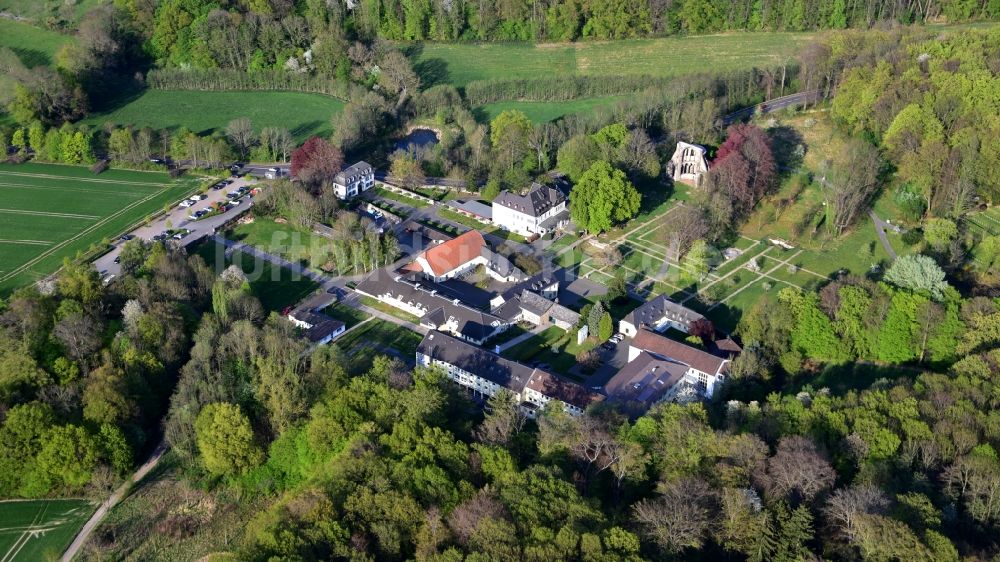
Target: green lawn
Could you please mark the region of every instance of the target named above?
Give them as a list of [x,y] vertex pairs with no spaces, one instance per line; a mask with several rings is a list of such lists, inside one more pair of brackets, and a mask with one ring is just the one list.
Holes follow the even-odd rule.
[[245,92],[216,92],[147,90],[136,98],[111,111],[89,116],[82,122],[97,126],[109,122],[121,125],[129,124],[139,127],[149,126],[156,129],[185,127],[199,134],[205,134],[224,129],[228,122],[239,117],[249,117],[257,131],[264,127],[272,126],[288,128],[299,144],[312,135],[327,137],[331,132],[330,118],[343,109],[343,102],[323,95],[302,93],[261,91]]
[[196,253],[204,258],[211,268],[219,274],[238,258],[238,264],[247,276],[250,284],[251,293],[258,298],[266,311],[280,311],[289,306],[293,306],[313,293],[319,286],[316,282],[296,274],[289,269],[277,266],[267,261],[237,252],[226,258],[223,245],[210,242],[202,244],[197,248]]
[[305,228],[290,223],[280,224],[269,218],[257,217],[252,223],[240,224],[225,233],[226,238],[256,247],[263,251],[279,256],[289,261],[316,268],[329,256],[329,241]]
[[[7,47],[13,50],[23,63],[28,67],[51,65],[55,54],[61,47],[74,41],[73,37],[53,31],[43,29],[24,23],[5,18],[0,18],[0,47]],[[4,106],[13,97],[15,80],[0,70],[0,106]],[[4,112],[4,107],[0,107],[0,125],[12,120]],[[9,10],[13,7],[7,5],[13,0],[5,0],[0,3],[0,11]],[[23,1],[24,4],[34,4],[34,2]]]
[[603,76],[638,75],[673,76],[711,71],[716,72],[773,64],[794,58],[803,46],[818,36],[814,33],[727,33],[714,35],[619,41],[546,44],[508,43],[476,44],[447,44],[433,43],[413,44],[404,47],[414,62],[416,70],[426,84],[447,83],[463,86],[475,80],[537,78],[584,75]]
[[402,320],[417,323],[419,322],[419,318],[416,316],[379,300],[366,296],[362,296],[361,301],[364,305],[389,315],[393,316]]
[[490,234],[504,239],[524,243],[528,240],[523,236],[514,232],[503,230],[495,226],[484,223],[450,209],[440,208],[437,213],[441,218],[449,220],[453,222],[461,224],[471,229],[479,231],[486,234]]
[[61,47],[74,41],[73,37],[53,31],[43,29],[4,18],[0,18],[0,47],[7,47],[12,49],[26,66],[30,67],[51,65],[55,54]]
[[541,364],[548,365],[547,370],[572,378],[577,378],[568,372],[576,365],[576,355],[582,351],[592,349],[596,344],[591,340],[585,341],[583,345],[577,345],[575,331],[569,332],[557,327],[552,326],[528,339],[504,351],[501,355],[509,359],[523,363],[537,362]]
[[420,334],[386,321],[378,319],[369,321],[346,333],[334,342],[346,355],[352,359],[352,372],[363,372],[370,368],[373,358],[378,355],[388,355],[412,364],[415,360],[415,351],[422,338]]
[[0,216],[0,293],[5,293],[53,273],[62,265],[63,259],[99,249],[101,242],[124,232],[147,216],[199,189],[199,180],[195,177],[172,181],[165,173],[110,170],[96,176],[85,167],[28,163],[20,165],[0,164],[0,187],[5,195]]
[[4,562],[23,562],[57,559],[95,509],[92,503],[82,499],[51,499],[53,500],[6,501],[0,502],[0,559]]
[[322,312],[334,319],[344,322],[348,329],[360,323],[370,316],[364,312],[349,306],[335,303],[323,309]]
[[429,206],[429,203],[421,200],[388,190],[382,187],[376,187],[373,191],[374,194],[381,198],[393,201],[415,208],[423,208]]
[[[104,0],[1,0],[0,5],[0,10],[24,18],[39,22],[49,17],[67,16],[73,25],[88,11],[105,2]],[[64,6],[73,6],[72,13],[67,15],[64,11]]]
[[500,113],[509,110],[518,110],[522,112],[532,121],[536,123],[542,123],[555,120],[566,115],[587,112],[616,103],[627,98],[627,96],[607,96],[603,97],[585,98],[567,101],[504,101],[488,104],[475,108],[476,116],[483,122],[490,121]]

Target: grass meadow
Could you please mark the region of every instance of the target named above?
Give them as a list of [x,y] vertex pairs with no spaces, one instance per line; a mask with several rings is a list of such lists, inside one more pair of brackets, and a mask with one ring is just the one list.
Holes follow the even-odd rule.
[[57,559],[92,513],[94,508],[90,501],[80,499],[54,499],[50,500],[16,500],[0,502],[0,559],[4,562],[25,562],[42,560]]
[[109,112],[92,114],[82,122],[96,126],[108,123],[158,129],[177,129],[183,126],[198,134],[207,134],[223,130],[229,121],[241,117],[249,117],[258,133],[264,126],[286,127],[293,135],[297,143],[301,143],[311,136],[328,137],[332,132],[330,121],[332,116],[342,110],[344,105],[340,100],[318,94],[266,91],[205,92],[199,91],[147,90]]
[[0,164],[0,187],[5,197],[0,209],[0,295],[57,271],[65,258],[87,252],[101,241],[118,235],[147,216],[181,199],[197,188],[198,180],[190,178],[173,181],[164,173],[109,170],[96,177],[85,167],[29,163],[20,165]]
[[241,268],[248,278],[251,293],[260,300],[262,307],[267,311],[280,311],[295,304],[311,294],[319,287],[318,283],[306,277],[299,275],[288,269],[240,252],[234,252],[226,257],[224,245],[209,241],[198,246],[195,252],[203,258],[213,270],[220,273],[227,267],[235,262]]
[[[0,17],[0,47],[10,48],[26,66],[31,67],[51,65],[54,59],[55,54],[62,46],[73,42],[73,37],[53,31],[45,30],[23,23]],[[4,107],[14,94],[14,80],[0,71],[0,105]],[[5,114],[0,106],[0,125],[5,122]],[[9,2],[0,2],[4,6]]]
[[475,108],[475,112],[478,119],[483,122],[488,122],[494,118],[500,113],[507,110],[518,110],[522,112],[532,121],[536,123],[543,123],[555,120],[566,115],[586,112],[601,107],[614,104],[629,97],[627,96],[606,96],[602,97],[584,98],[567,101],[521,101],[517,100],[496,102]]
[[543,78],[555,76],[610,76],[633,75],[675,76],[710,71],[717,72],[778,63],[792,59],[803,46],[817,37],[816,33],[729,33],[713,35],[633,40],[544,44],[514,43],[479,44],[451,44],[429,43],[404,46],[425,84],[451,83],[460,87],[477,80]]

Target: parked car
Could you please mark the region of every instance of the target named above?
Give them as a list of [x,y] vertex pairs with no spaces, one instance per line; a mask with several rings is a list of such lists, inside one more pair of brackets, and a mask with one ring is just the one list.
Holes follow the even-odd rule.
[[115,264],[120,264],[121,258],[120,254],[119,256],[116,256],[114,260],[113,260]]
[[191,207],[194,203],[190,200],[183,200],[178,206],[182,208],[186,208]]
[[215,184],[213,184],[212,189],[216,191],[220,190],[226,187],[227,184],[223,182],[219,182]]
[[125,234],[120,237],[120,241],[126,242],[135,238],[135,236],[131,234]]
[[161,241],[165,240],[168,236],[169,235],[165,232],[161,233],[153,236],[152,239],[154,241]]
[[191,197],[191,200],[195,201],[199,201],[207,199],[208,196],[205,194],[198,194]]

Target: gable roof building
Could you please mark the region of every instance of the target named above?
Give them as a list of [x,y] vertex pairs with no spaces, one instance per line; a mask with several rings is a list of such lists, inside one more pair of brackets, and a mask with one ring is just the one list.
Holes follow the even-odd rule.
[[560,227],[568,222],[567,198],[560,190],[533,182],[528,192],[523,195],[506,190],[500,193],[493,202],[492,213],[493,223],[502,228],[528,236],[541,235]]
[[481,264],[491,276],[501,281],[509,282],[518,281],[524,278],[524,274],[505,257],[491,250],[482,235],[477,231],[471,230],[455,238],[440,243],[422,252],[411,262],[401,268],[404,273],[420,273],[433,280],[439,282],[458,277],[469,272]]
[[704,319],[703,315],[674,302],[664,295],[660,295],[644,303],[625,316],[619,323],[619,331],[629,337],[635,337],[639,330],[646,328],[657,332],[661,332],[671,327],[686,333],[690,333],[690,327],[693,322]]
[[592,403],[602,400],[603,396],[588,390],[582,386],[542,370],[521,364],[439,332],[432,332],[427,334],[418,346],[416,352],[416,363],[422,366],[437,366],[443,369],[452,381],[467,388],[477,395],[491,396],[503,388],[511,392],[518,398],[524,411],[533,417],[540,408],[553,400],[561,402],[569,413],[579,415]]
[[622,404],[625,410],[633,415],[639,416],[654,405],[677,396],[682,387],[681,383],[687,373],[687,367],[683,364],[656,356],[646,351],[641,351],[635,358],[624,366],[603,386],[609,400]]
[[442,296],[437,290],[425,287],[417,280],[395,274],[387,269],[381,269],[374,272],[357,284],[356,291],[419,317],[421,324],[433,329],[447,332],[466,340],[480,345],[494,335],[506,330],[509,326],[509,322],[495,315],[467,306],[457,299],[451,300]]
[[347,199],[355,196],[359,193],[367,190],[374,186],[374,171],[371,165],[364,161],[360,161],[342,170],[334,176],[333,185],[334,191],[338,198],[343,199]]
[[644,328],[639,331],[629,344],[628,362],[632,364],[643,352],[647,352],[653,356],[685,366],[685,380],[694,385],[707,397],[711,397],[717,385],[724,381],[728,372],[729,360],[676,341],[663,336]]
[[326,344],[347,330],[344,322],[332,318],[324,314],[305,307],[300,307],[289,313],[288,318],[295,326],[303,330],[303,335],[311,342],[315,344]]

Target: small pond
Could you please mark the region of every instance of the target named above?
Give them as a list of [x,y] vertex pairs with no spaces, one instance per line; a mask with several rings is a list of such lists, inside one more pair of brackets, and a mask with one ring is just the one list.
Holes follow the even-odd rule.
[[396,143],[396,149],[417,153],[432,147],[439,142],[438,134],[433,130],[425,128],[415,128]]

